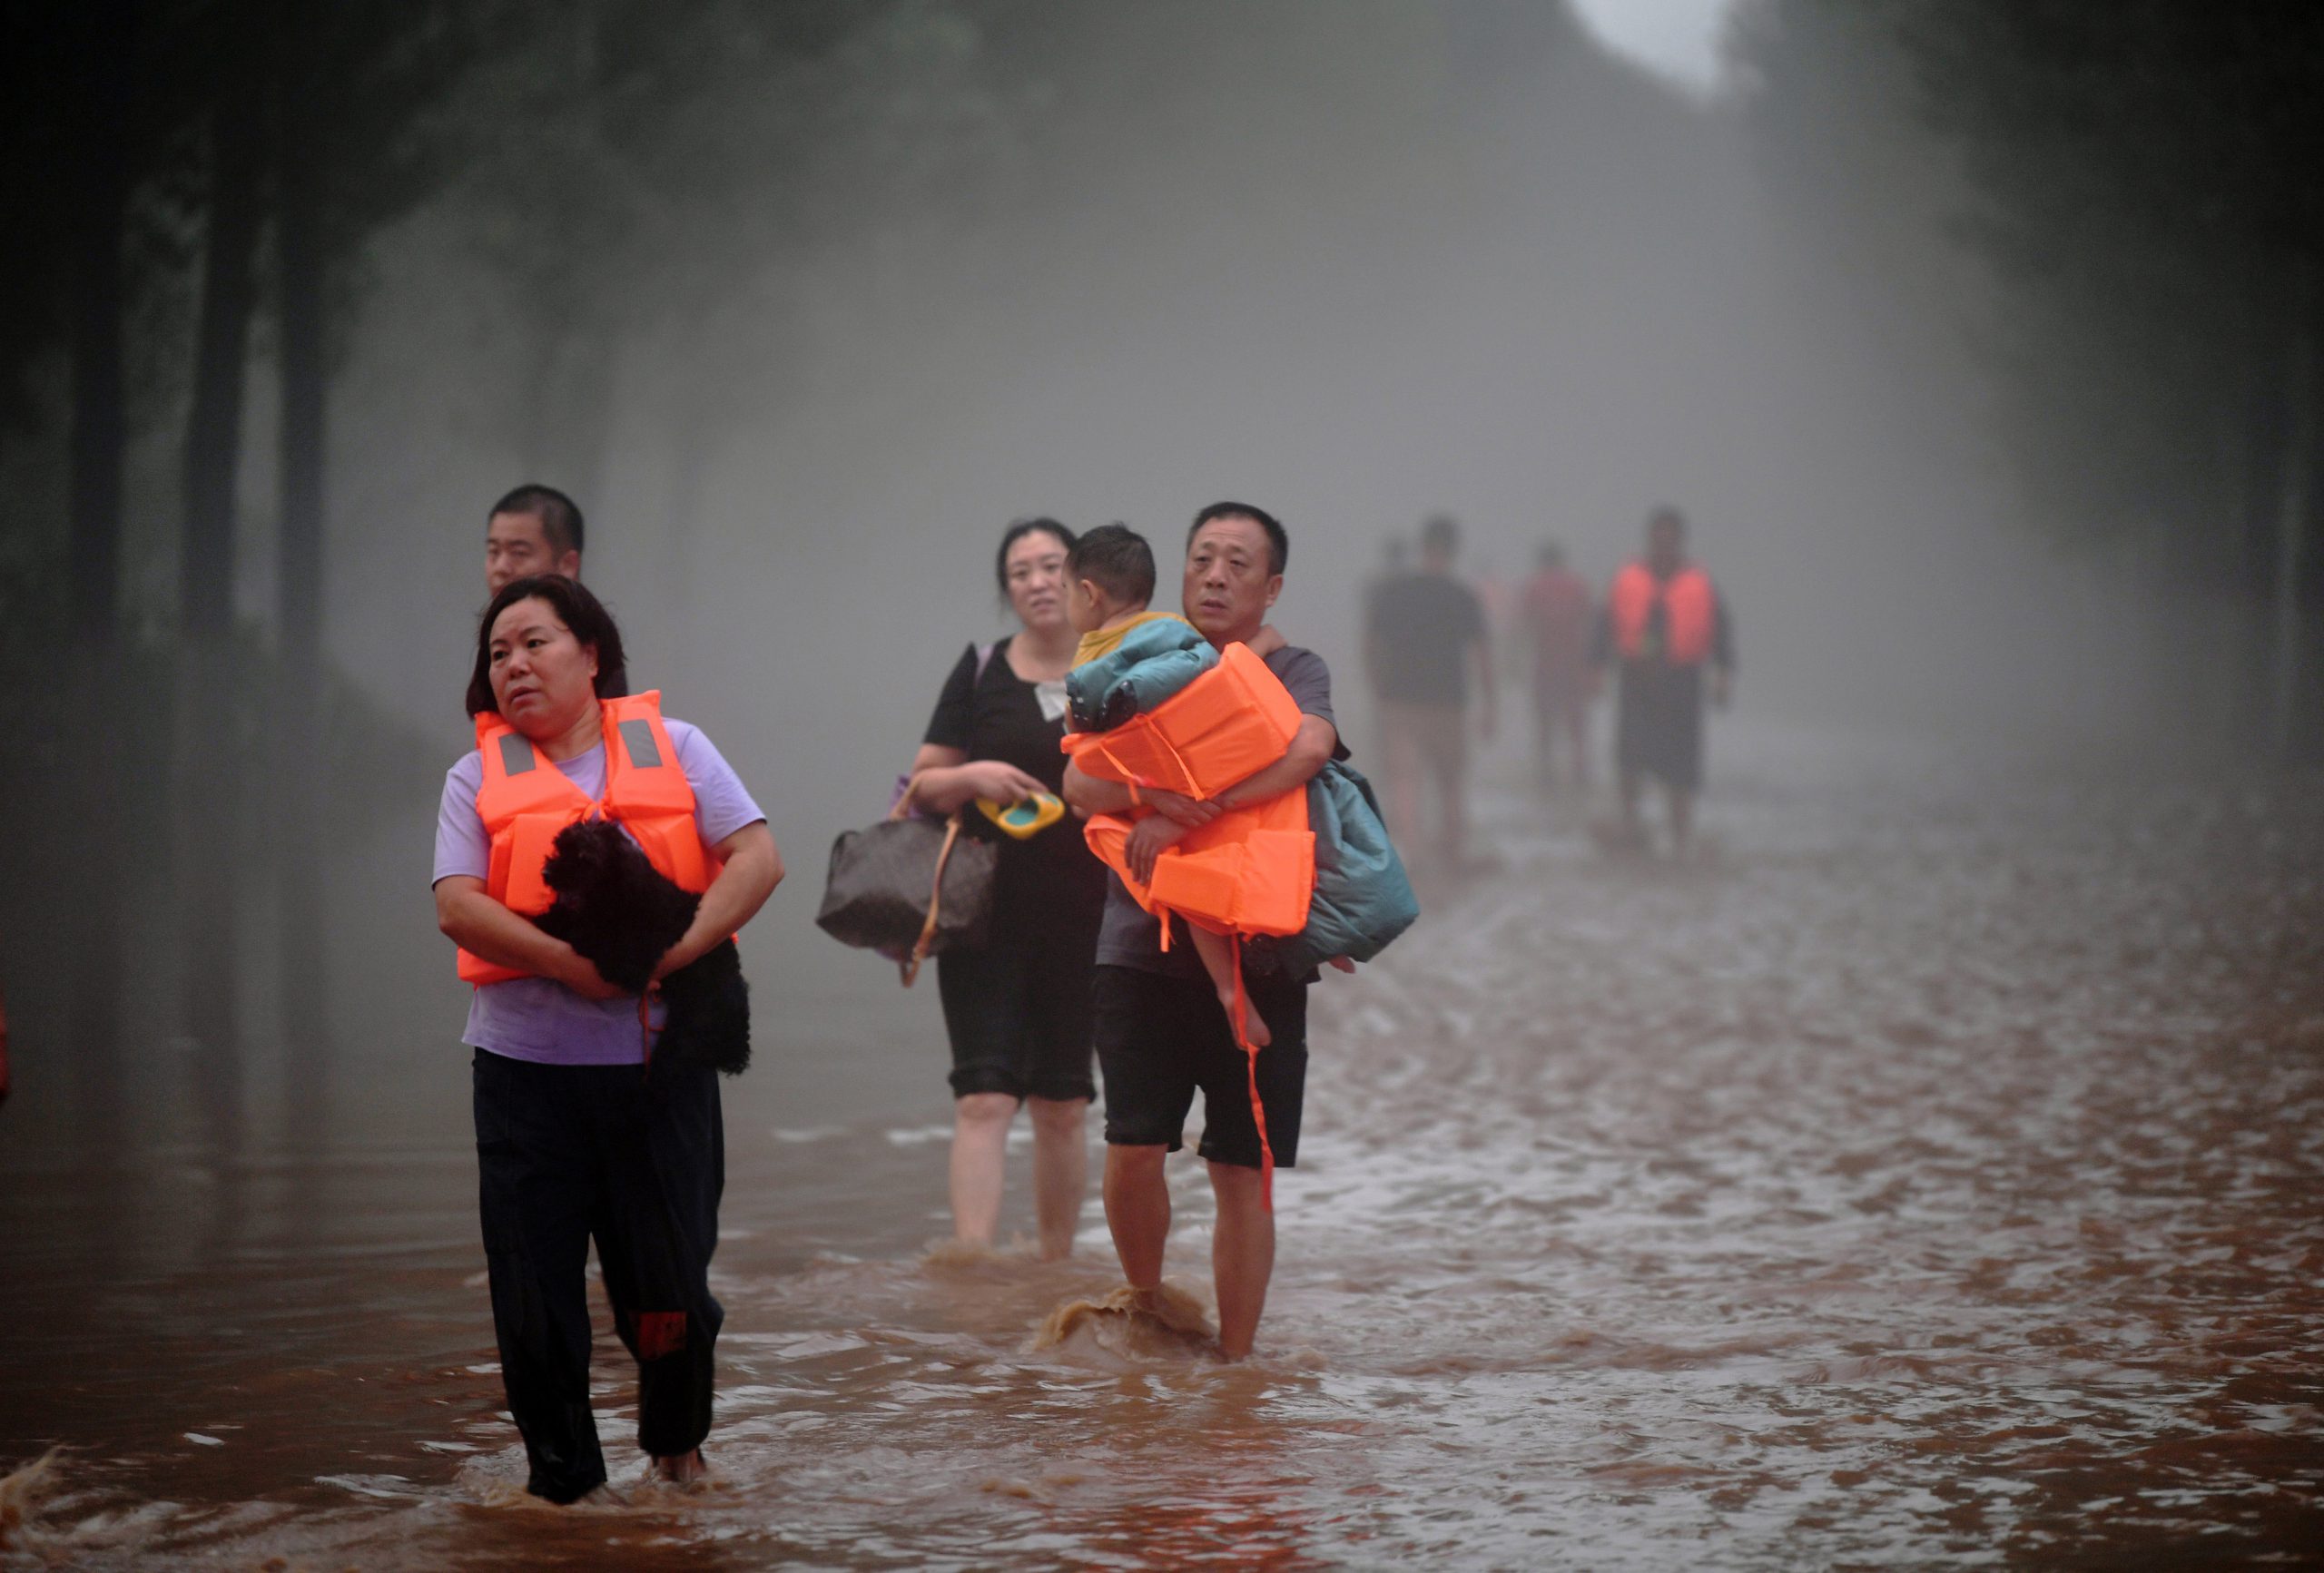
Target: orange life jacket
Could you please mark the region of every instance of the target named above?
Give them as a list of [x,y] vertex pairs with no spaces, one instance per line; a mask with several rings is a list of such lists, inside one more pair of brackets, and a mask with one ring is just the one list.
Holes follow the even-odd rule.
[[1245,644],[1227,644],[1216,664],[1149,712],[1105,732],[1068,732],[1060,745],[1087,775],[1143,788],[1160,788],[1204,801],[1280,760],[1301,724],[1297,704],[1271,670]]
[[[474,718],[484,772],[475,803],[491,841],[487,893],[521,916],[545,912],[555,900],[543,877],[553,840],[566,826],[598,814],[617,822],[635,840],[655,869],[684,890],[705,891],[720,867],[714,853],[702,842],[694,817],[695,798],[661,714],[659,691],[601,701],[606,779],[603,799],[593,801],[527,740],[492,712]],[[458,956],[458,977],[479,987],[528,976],[523,971],[484,960],[463,949]]]
[[1116,872],[1142,908],[1165,919],[1164,943],[1168,939],[1167,916],[1174,911],[1202,926],[1222,933],[1292,935],[1305,929],[1314,884],[1314,838],[1309,824],[1306,791],[1300,788],[1264,802],[1229,811],[1191,831],[1157,858],[1151,883],[1140,883],[1128,870],[1125,848],[1135,820],[1110,814],[1094,815],[1085,827],[1085,838],[1095,854]]
[[1643,562],[1631,562],[1618,573],[1610,590],[1609,609],[1617,652],[1625,658],[1647,656],[1646,634],[1652,606],[1659,597],[1665,605],[1665,643],[1661,656],[1675,664],[1696,664],[1705,660],[1710,653],[1716,618],[1716,593],[1709,576],[1695,565],[1685,565],[1668,581],[1659,580]]

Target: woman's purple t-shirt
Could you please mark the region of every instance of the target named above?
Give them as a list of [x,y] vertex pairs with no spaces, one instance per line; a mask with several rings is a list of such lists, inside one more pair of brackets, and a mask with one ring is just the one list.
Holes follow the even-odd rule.
[[[556,1065],[636,1065],[644,1060],[635,995],[592,1002],[551,978],[524,978],[475,988],[462,1042],[511,1058]],[[764,816],[714,744],[695,726],[665,718],[665,725],[696,800],[695,821],[704,843],[712,846]],[[490,840],[475,805],[482,779],[481,755],[472,750],[448,771],[440,803],[432,880],[464,875],[488,880]],[[593,801],[601,796],[606,783],[603,745],[555,766]]]

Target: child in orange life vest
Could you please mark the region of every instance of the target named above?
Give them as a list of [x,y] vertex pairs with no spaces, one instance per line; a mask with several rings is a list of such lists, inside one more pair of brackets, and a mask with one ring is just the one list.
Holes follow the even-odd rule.
[[[1163,621],[1178,624],[1186,635],[1177,647],[1192,654],[1200,666],[1215,664],[1217,655],[1182,616],[1147,610],[1157,577],[1154,560],[1147,540],[1123,525],[1111,524],[1086,532],[1068,552],[1066,566],[1068,623],[1082,635],[1074,662],[1078,668],[1116,651],[1135,628]],[[1236,968],[1232,936],[1190,921],[1187,926],[1199,959],[1231,1022],[1236,1009]],[[1263,1048],[1271,1042],[1271,1032],[1245,999],[1245,1029],[1253,1048]],[[1078,730],[1107,730],[1120,718],[1074,714],[1068,723]],[[1261,634],[1281,644],[1281,635],[1269,626]]]

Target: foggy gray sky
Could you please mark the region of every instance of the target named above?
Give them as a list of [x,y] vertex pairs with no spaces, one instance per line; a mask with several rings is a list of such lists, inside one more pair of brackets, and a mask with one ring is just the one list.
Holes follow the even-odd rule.
[[1618,52],[1694,90],[1707,93],[1718,85],[1722,72],[1718,43],[1735,0],[1572,0],[1574,9],[1603,42]]
[[[908,84],[940,126],[842,122],[755,203],[645,205],[615,274],[647,310],[609,326],[610,437],[596,479],[528,469],[508,434],[527,349],[509,281],[478,257],[475,208],[448,200],[381,239],[335,410],[331,647],[355,681],[458,754],[486,502],[522,477],[575,486],[592,520],[586,576],[623,620],[634,679],[713,734],[765,803],[779,841],[811,875],[837,831],[878,812],[962,645],[1007,631],[990,577],[993,541],[1010,516],[1051,512],[1078,528],[1120,518],[1152,535],[1167,562],[1196,507],[1233,496],[1277,511],[1294,537],[1281,624],[1334,664],[1344,732],[1364,762],[1376,746],[1357,653],[1355,609],[1386,540],[1439,507],[1464,520],[1466,568],[1516,578],[1551,534],[1600,583],[1635,546],[1649,506],[1678,503],[1738,613],[1745,704],[1754,713],[1971,731],[2094,718],[2090,673],[2108,670],[2102,614],[2002,518],[2000,463],[1947,364],[1909,369],[1933,416],[1902,415],[1894,368],[1866,359],[1866,328],[1801,265],[1801,239],[1772,204],[1735,110],[1620,64],[1557,7],[1442,9],[1349,1],[1234,9],[1231,31],[1175,8],[1075,13],[1035,40],[921,28],[869,36],[829,69],[842,97]],[[763,925],[753,966],[805,998],[840,967],[797,899]],[[1719,6],[1622,7],[1630,47],[1707,61]],[[267,554],[252,536],[247,598],[264,605]]]

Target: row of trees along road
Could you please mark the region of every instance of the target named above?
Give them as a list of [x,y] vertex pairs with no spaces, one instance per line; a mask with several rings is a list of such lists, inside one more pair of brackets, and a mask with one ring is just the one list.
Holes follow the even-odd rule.
[[[323,977],[317,827],[325,673],[320,633],[326,414],[334,295],[366,237],[425,194],[449,144],[423,132],[425,119],[508,15],[434,0],[358,0],[326,6],[283,0],[94,0],[90,5],[18,7],[5,26],[9,211],[19,218],[5,265],[9,308],[0,374],[10,439],[37,442],[60,431],[68,458],[62,559],[37,547],[8,565],[24,616],[9,650],[15,692],[65,700],[45,735],[64,741],[54,769],[11,784],[54,805],[54,822],[73,827],[50,898],[71,920],[51,935],[74,975],[74,1032],[93,1095],[107,1103],[118,1062],[132,908],[150,912],[172,867],[182,871],[184,1024],[202,1053],[197,1084],[222,1111],[240,1100],[234,1013],[241,788],[255,744],[266,756],[286,1006],[295,1031],[313,1034]],[[261,676],[245,657],[232,614],[246,380],[263,278],[270,285],[280,417],[274,644]],[[123,622],[125,466],[131,444],[156,421],[182,428],[178,615],[172,647],[140,645]],[[39,587],[67,584],[62,627],[41,617]],[[320,1083],[299,1075],[290,1101],[311,1105]],[[320,1054],[299,1054],[292,1065],[320,1069]]]
[[1918,208],[1941,222],[1912,231],[1911,247],[1972,256],[1985,272],[1974,291],[1940,287],[1942,266],[1897,246],[1875,258],[1893,302],[1974,335],[1997,398],[1994,428],[2011,449],[2033,519],[2070,546],[2130,561],[2162,599],[2221,594],[2239,601],[2236,690],[2251,697],[2236,727],[2280,756],[2324,746],[2308,631],[2324,597],[2324,558],[2316,532],[2319,317],[2324,303],[2324,189],[2313,149],[2324,143],[2324,6],[2296,0],[2191,5],[2174,0],[1765,0],[1744,10],[1737,31],[1757,99],[1750,113],[1772,168],[1837,248]]
[[[587,471],[603,428],[604,357],[636,306],[639,248],[669,243],[668,210],[720,211],[743,182],[776,193],[829,106],[793,88],[857,36],[940,8],[880,0],[86,0],[13,8],[0,26],[0,128],[10,149],[0,192],[15,221],[0,268],[0,464],[25,518],[53,513],[61,527],[16,533],[0,559],[0,656],[15,734],[43,741],[0,767],[6,797],[66,833],[13,851],[5,913],[15,973],[66,974],[73,1056],[94,1132],[121,1108],[124,984],[175,951],[179,1022],[213,1136],[232,1142],[242,1106],[241,979],[273,962],[291,1128],[310,1129],[325,1102],[324,783],[340,811],[360,813],[366,772],[347,769],[351,748],[410,767],[399,727],[330,672],[323,638],[330,395],[375,235],[426,203],[458,200],[504,222],[478,227],[527,316],[539,390],[517,444],[529,461]],[[172,437],[180,447],[174,617],[133,628],[123,608],[132,519],[123,470],[133,445]],[[271,615],[237,618],[235,591],[253,366],[271,359],[275,390]],[[700,262],[680,287],[657,292],[709,321],[734,280]],[[274,913],[270,958],[237,953],[251,914]]]

